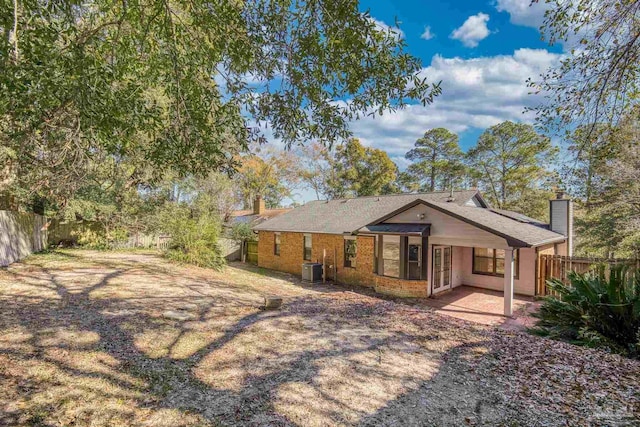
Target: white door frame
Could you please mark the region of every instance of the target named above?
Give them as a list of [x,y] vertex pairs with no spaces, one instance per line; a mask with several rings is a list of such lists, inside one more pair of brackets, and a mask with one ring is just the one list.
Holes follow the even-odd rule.
[[[436,294],[443,291],[451,289],[452,275],[452,246],[442,245],[433,245],[432,250],[432,272],[431,276],[432,282],[432,293]],[[445,254],[448,250],[448,275],[446,275],[445,262]],[[435,265],[437,261],[436,253],[438,250],[440,254],[440,266]]]

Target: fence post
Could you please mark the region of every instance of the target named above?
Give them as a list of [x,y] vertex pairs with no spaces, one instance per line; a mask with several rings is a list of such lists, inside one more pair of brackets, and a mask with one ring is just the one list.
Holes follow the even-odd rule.
[[538,295],[544,295],[544,288],[543,284],[544,272],[544,265],[545,255],[540,255],[539,259],[538,274]]
[[549,292],[546,283],[547,280],[553,277],[553,255],[550,255],[546,260],[545,282],[544,287],[545,285],[545,294],[546,296]]
[[541,267],[541,263],[542,255],[538,253],[536,263],[537,261],[536,271],[537,275],[536,276],[536,292],[535,290],[536,295],[540,295],[540,291],[541,285],[540,287]]
[[546,281],[548,273],[548,265],[547,267],[548,259],[548,255],[541,255],[539,278],[539,294],[545,297],[546,293]]

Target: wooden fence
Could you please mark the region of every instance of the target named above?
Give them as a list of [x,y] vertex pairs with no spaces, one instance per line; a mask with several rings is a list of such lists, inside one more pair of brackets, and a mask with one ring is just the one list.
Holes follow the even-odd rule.
[[138,233],[129,237],[127,241],[113,243],[112,245],[113,249],[149,248],[154,248],[160,250],[164,250],[168,249],[171,237],[166,235],[147,235]]
[[43,216],[31,213],[24,213],[4,210],[0,210],[0,267],[6,266],[22,259],[34,252],[43,251],[47,246],[47,219]]
[[247,262],[255,264],[259,263],[258,262],[258,242],[252,241],[250,241],[246,243],[247,253]]
[[104,234],[104,228],[100,223],[93,221],[84,221],[80,220],[76,221],[69,221],[57,219],[49,219],[48,240],[48,245],[53,246],[57,246],[62,243],[67,245],[76,244],[79,236],[87,232],[93,232],[97,234]]
[[631,267],[640,268],[640,258],[636,259],[602,258],[572,257],[556,255],[540,255],[538,262],[537,287],[536,295],[546,295],[551,293],[546,284],[547,280],[554,279],[558,279],[565,283],[569,283],[569,272],[583,273],[592,272],[604,267],[605,276],[609,274],[612,266],[626,265]]

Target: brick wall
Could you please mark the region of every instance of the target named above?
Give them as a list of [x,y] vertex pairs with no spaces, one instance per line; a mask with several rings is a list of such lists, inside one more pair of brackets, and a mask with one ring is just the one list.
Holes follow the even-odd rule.
[[[311,261],[322,263],[324,253],[326,255],[325,260],[327,279],[346,284],[353,284],[373,288],[378,292],[386,294],[404,297],[427,297],[428,281],[411,281],[380,276],[374,273],[374,238],[369,236],[360,236],[356,237],[357,245],[357,253],[355,267],[344,267],[344,237],[340,235],[311,233],[312,237],[312,252]],[[264,231],[259,231],[258,252],[258,266],[291,273],[297,275],[301,275],[301,266],[304,262],[303,257],[303,233],[280,232],[280,256],[274,255],[274,232]]]
[[382,276],[376,276],[376,281],[375,290],[383,294],[391,295],[401,297],[427,297],[428,283],[427,281],[410,280],[406,280]]
[[274,243],[275,233],[260,231],[258,243],[258,266],[299,275],[302,271],[301,266],[304,262],[303,257],[303,234],[297,233],[284,232],[280,233],[280,256],[274,254]]

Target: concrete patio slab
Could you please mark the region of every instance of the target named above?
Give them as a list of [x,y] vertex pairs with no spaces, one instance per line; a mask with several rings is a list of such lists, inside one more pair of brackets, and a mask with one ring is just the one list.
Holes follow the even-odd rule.
[[521,329],[527,326],[531,326],[530,315],[530,309],[534,307],[534,298],[520,295],[514,295],[514,318],[508,318],[503,315],[504,304],[502,292],[488,290],[467,286],[460,286],[425,300],[425,304],[435,309],[438,313],[465,320],[487,325],[502,325],[517,329]]

